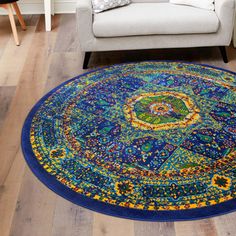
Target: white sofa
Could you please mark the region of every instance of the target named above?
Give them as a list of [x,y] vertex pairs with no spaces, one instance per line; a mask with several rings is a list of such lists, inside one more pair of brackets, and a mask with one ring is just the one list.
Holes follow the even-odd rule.
[[235,0],[215,0],[215,11],[206,10],[189,6],[172,4],[167,0],[132,0],[132,4],[122,7],[113,9],[97,14],[93,14],[91,0],[79,0],[77,4],[77,27],[81,50],[85,52],[85,56],[83,68],[87,68],[91,52],[100,51],[127,50],[141,49],[172,48],[200,47],[219,46],[224,60],[227,63],[227,58],[225,46],[229,46],[232,36],[234,25]]

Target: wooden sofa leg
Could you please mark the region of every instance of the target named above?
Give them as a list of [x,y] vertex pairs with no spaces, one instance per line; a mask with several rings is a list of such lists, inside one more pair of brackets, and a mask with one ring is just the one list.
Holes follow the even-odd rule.
[[219,46],[220,51],[224,62],[227,63],[228,63],[228,59],[227,55],[226,48],[225,46]]
[[85,55],[83,65],[83,69],[88,69],[89,60],[91,55],[91,52],[85,52]]

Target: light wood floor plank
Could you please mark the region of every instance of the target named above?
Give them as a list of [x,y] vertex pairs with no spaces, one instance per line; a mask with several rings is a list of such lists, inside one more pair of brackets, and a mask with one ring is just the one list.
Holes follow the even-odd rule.
[[71,14],[64,14],[66,15],[62,15],[60,19],[60,27],[57,40],[56,45],[54,49],[55,52],[79,52],[79,46],[78,42],[77,35],[75,15]]
[[[11,235],[21,236],[30,235],[52,235],[52,228],[54,217],[54,212],[56,200],[58,196],[50,191],[38,181],[28,168],[23,179],[19,195],[17,198],[18,203],[15,212],[11,229]],[[26,100],[21,101],[22,103],[21,108],[23,108],[24,112],[28,112],[28,110],[42,95],[44,90],[47,77],[48,66],[50,65],[52,48],[54,47],[57,31],[50,34],[42,33],[42,18],[37,27],[36,34],[39,34],[36,39],[36,35],[26,62],[26,65],[22,73],[20,82],[17,88],[17,92],[23,97],[21,93],[27,90],[28,94],[24,95]],[[10,161],[6,164],[10,165]],[[26,105],[26,107],[22,106],[22,105]]]
[[193,221],[180,222],[176,222],[175,225],[175,231],[177,236],[220,236],[222,235],[218,235],[217,230],[215,227],[215,225],[212,219],[207,219],[203,220]]
[[120,236],[134,236],[134,222],[130,220],[127,220],[109,216],[97,213],[94,213],[93,235],[94,236]]
[[58,197],[56,202],[55,211],[55,215],[52,228],[52,236],[66,236],[64,235],[73,236],[92,236],[93,226],[93,212],[85,209],[74,204],[62,198]]
[[72,52],[60,53],[56,53],[58,52],[54,53],[53,52],[51,64],[49,71],[48,78],[46,86],[47,91],[49,91],[50,90],[69,79],[77,76],[83,72],[81,60],[81,53]]
[[9,22],[9,18],[5,16],[0,16],[0,36],[1,34],[0,39],[0,60],[2,56],[2,55],[6,48],[6,46],[11,37],[13,37],[12,34],[11,27]]
[[[34,15],[23,15],[24,20],[27,27],[30,26],[37,26],[40,16],[41,15],[36,14]],[[14,18],[16,19],[16,25],[19,26],[20,26],[20,24],[18,20],[19,19]]]
[[12,98],[13,98],[16,87],[14,86],[3,86],[5,87],[0,87],[0,130],[4,121],[10,105],[11,103]]
[[227,52],[229,57],[229,62],[227,64],[227,69],[231,70],[232,71],[236,72],[236,49],[233,49],[232,45],[228,50],[227,48]]
[[135,222],[135,236],[173,236],[177,235],[175,233],[175,227],[173,222]]
[[34,37],[35,28],[36,27],[32,26],[27,28],[27,31],[19,31],[19,37],[21,42],[21,46],[16,46],[13,37],[9,40],[7,44],[3,54],[0,60],[0,69],[1,73],[0,82],[0,86],[16,86],[20,77],[21,72],[24,66],[25,62],[29,49],[31,46],[33,37]]
[[236,217],[236,212],[224,215],[217,217],[214,218],[215,226],[217,230],[219,236],[232,236],[236,235],[236,225],[235,221]]
[[17,205],[12,223],[10,234],[12,236],[48,236],[52,235],[52,228],[54,213],[55,206],[57,195],[51,191],[50,191],[36,178],[32,175],[31,171],[27,168],[25,174],[23,178],[19,196],[17,201]]
[[31,46],[24,65],[17,87],[15,95],[13,99],[6,118],[2,129],[0,135],[0,146],[2,147],[0,159],[1,160],[0,171],[0,185],[3,183],[8,173],[16,152],[20,145],[20,137],[22,126],[27,114],[35,102],[42,96],[45,86],[47,75],[48,68],[50,64],[51,56],[49,52],[49,48],[54,47],[54,44],[57,32],[56,31],[49,34],[44,33],[40,33],[41,26],[39,22],[39,27],[34,35],[33,40],[34,43]]
[[8,236],[10,231],[11,226],[17,202],[17,197],[19,193],[20,187],[22,183],[22,179],[24,174],[25,166],[26,165],[22,154],[21,149],[19,149],[16,155],[16,157],[12,165],[6,180],[0,189],[0,235],[3,236]]

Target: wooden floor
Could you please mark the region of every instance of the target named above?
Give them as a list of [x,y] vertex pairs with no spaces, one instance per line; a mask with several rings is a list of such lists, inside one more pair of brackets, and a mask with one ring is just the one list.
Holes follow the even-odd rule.
[[[28,27],[26,32],[19,31],[22,44],[19,48],[15,46],[8,20],[5,16],[0,16],[0,153],[0,236],[82,236],[225,236],[236,236],[236,212],[218,217],[196,221],[169,223],[158,223],[140,222],[110,217],[87,210],[71,203],[56,195],[38,181],[25,164],[20,147],[20,137],[22,125],[27,114],[35,102],[45,93],[57,85],[83,72],[82,68],[82,55],[79,49],[76,35],[74,15],[56,15],[53,19],[53,31],[45,33],[44,28],[44,20],[42,16],[25,16]],[[208,64],[218,66],[236,71],[236,50],[230,47],[228,51],[230,63],[223,64],[218,48],[157,50],[122,52],[96,53],[92,55],[90,66],[95,67],[116,63],[154,59],[165,59],[182,60]]]

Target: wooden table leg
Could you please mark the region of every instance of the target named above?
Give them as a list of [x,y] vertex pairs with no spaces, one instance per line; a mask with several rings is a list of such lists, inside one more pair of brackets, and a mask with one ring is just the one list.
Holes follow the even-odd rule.
[[26,26],[23,18],[20,11],[17,3],[15,1],[13,4],[13,7],[15,11],[21,26],[23,30],[26,30]]
[[6,4],[6,7],[5,7],[8,11],[10,22],[14,38],[17,46],[21,45],[20,44],[17,32],[16,24],[15,23],[13,11],[12,4]]
[[51,0],[44,0],[44,5],[45,15],[45,19],[46,31],[51,31]]

